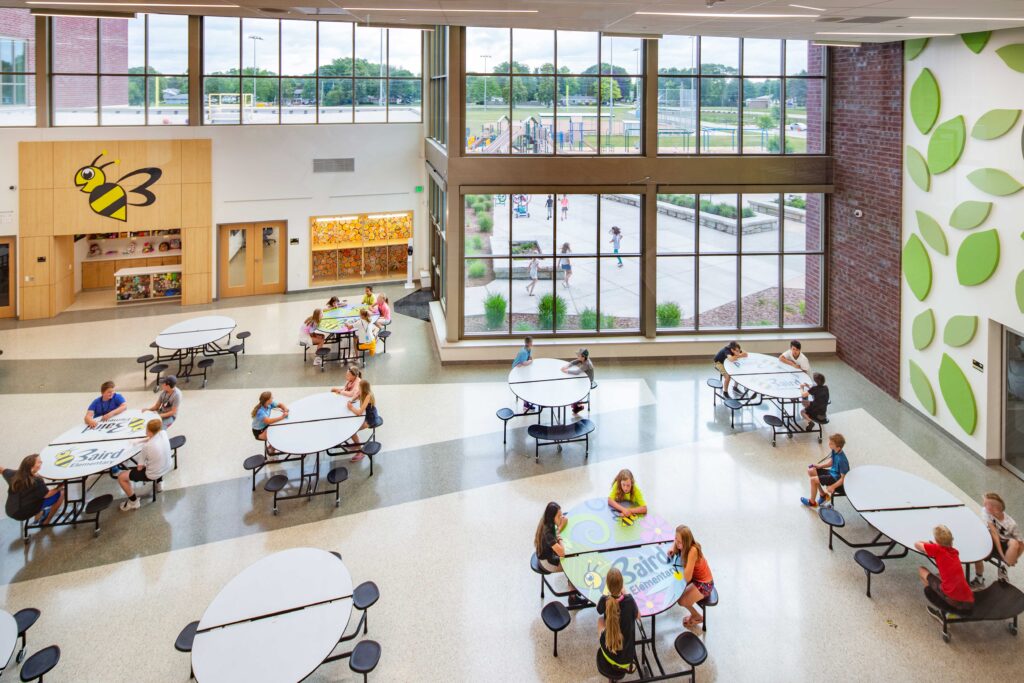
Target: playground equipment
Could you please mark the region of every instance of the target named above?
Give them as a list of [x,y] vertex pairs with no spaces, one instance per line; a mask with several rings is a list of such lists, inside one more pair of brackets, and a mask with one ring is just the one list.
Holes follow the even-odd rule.
[[206,108],[209,114],[209,121],[214,122],[219,120],[237,123],[239,105],[243,111],[250,119],[253,111],[253,95],[249,93],[206,93]]
[[514,216],[518,218],[526,217],[530,217],[529,208],[529,204],[531,199],[531,195],[523,194],[514,194],[512,197],[512,203],[514,211]]

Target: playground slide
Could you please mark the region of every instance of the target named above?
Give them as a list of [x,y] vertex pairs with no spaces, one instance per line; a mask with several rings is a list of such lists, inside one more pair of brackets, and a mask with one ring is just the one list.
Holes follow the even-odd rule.
[[[486,154],[496,154],[508,151],[509,141],[509,130],[506,126],[495,138],[491,143],[482,148],[479,152]],[[518,135],[519,127],[516,127],[513,132]]]

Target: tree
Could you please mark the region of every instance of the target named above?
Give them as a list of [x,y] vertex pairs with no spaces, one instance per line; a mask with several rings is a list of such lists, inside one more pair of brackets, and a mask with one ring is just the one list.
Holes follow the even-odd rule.
[[613,103],[621,99],[621,91],[618,83],[616,79],[609,77],[602,77],[600,80],[600,94],[599,98],[602,103]]

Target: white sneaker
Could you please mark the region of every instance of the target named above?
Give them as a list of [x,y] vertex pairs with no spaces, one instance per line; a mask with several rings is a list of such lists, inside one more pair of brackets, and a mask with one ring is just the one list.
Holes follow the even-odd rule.
[[970,583],[970,587],[974,590],[979,590],[985,587],[985,580],[983,576],[976,576]]
[[141,505],[141,501],[137,498],[134,502],[130,499],[126,499],[120,506],[120,509],[125,512],[131,510],[139,509]]
[[317,367],[322,365],[322,358],[318,357],[314,358],[313,364],[316,368]]

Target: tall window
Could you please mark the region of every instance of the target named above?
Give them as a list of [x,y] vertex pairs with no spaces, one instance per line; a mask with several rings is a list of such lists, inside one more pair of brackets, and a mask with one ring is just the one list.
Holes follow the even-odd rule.
[[466,28],[465,150],[474,154],[638,154],[642,152],[643,42],[640,38],[611,37],[592,32],[525,29]]
[[434,31],[430,35],[429,84],[430,113],[428,135],[442,146],[447,148],[448,100],[447,84],[448,74],[448,26],[436,26]]
[[659,331],[813,328],[822,326],[823,240],[822,223],[822,194],[667,194],[657,196],[657,326]]
[[464,267],[464,331],[465,335],[558,334],[638,332],[640,324],[640,260],[642,228],[641,196],[632,194],[552,194],[464,195],[465,262]]
[[748,38],[666,36],[659,42],[658,119],[658,151],[662,154],[824,154],[825,88],[825,48],[813,45],[807,41]]
[[447,258],[445,249],[447,213],[446,203],[447,199],[447,192],[430,176],[429,180],[429,214],[431,225],[431,248],[430,255],[434,296],[440,301],[442,308],[446,308],[446,285],[445,278],[446,274]]
[[240,124],[388,122],[420,122],[422,98],[422,32],[418,30],[365,27],[347,23],[205,17],[204,22],[204,124]]
[[0,8],[0,126],[34,126],[36,121],[35,108],[35,58],[34,19],[26,9]]
[[53,124],[59,126],[132,125],[171,125],[188,123],[188,17],[173,15],[140,15],[134,19],[97,19],[70,17],[54,17],[51,21],[51,83]]

